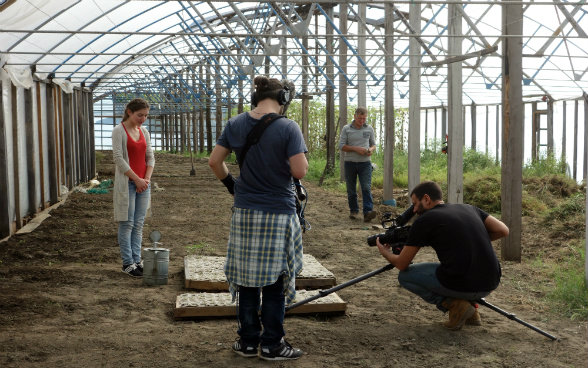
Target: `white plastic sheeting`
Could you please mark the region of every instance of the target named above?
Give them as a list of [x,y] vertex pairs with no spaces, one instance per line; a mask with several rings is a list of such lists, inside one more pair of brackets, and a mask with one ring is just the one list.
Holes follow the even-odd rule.
[[[88,85],[98,95],[131,90],[145,94],[162,90],[162,79],[203,61],[227,85],[233,85],[236,76],[249,78],[252,73],[264,73],[265,67],[260,61],[267,55],[271,56],[270,74],[281,75],[279,46],[284,44],[288,62],[288,78],[300,83],[303,53],[309,52],[309,64],[320,76],[310,80],[310,90],[319,94],[332,84],[323,72],[327,61],[325,36],[327,22],[338,27],[338,3],[320,3],[313,18],[297,14],[301,9],[302,1],[275,2],[289,18],[285,21],[267,2],[72,0],[18,0],[0,11],[0,52],[8,65],[20,68],[35,66],[37,77],[43,79],[53,73],[55,78],[71,80],[74,85]],[[588,87],[588,8],[581,2],[554,1],[550,6],[547,2],[522,2],[525,10],[523,46],[525,82],[523,94],[532,99],[546,94],[555,99],[579,97]],[[347,79],[352,87],[349,91],[352,102],[357,84],[367,84],[370,103],[383,100],[384,57],[392,57],[396,63],[395,104],[406,106],[410,93],[408,85],[408,50],[409,30],[398,18],[395,22],[395,49],[393,54],[382,49],[383,36],[384,3],[369,2],[366,20],[357,21],[357,4],[349,2],[347,12],[350,20],[347,30],[338,30],[332,38],[336,53],[343,41],[349,45]],[[493,46],[498,46],[498,52],[463,62],[464,103],[499,102],[501,94],[501,3],[463,1],[463,53],[475,52]],[[421,7],[421,29],[418,33],[431,52],[421,51],[423,63],[452,57],[447,52],[447,29],[448,19],[446,1],[428,2]],[[437,106],[447,101],[447,65],[422,68],[421,86],[423,106]],[[358,55],[358,28],[367,25],[366,55]],[[401,13],[408,15],[408,1],[398,1],[395,5]],[[362,80],[358,71],[361,63],[367,66],[366,80]],[[309,46],[304,50],[300,37],[301,33],[309,36]],[[335,4],[333,20],[326,17],[326,9]],[[283,27],[288,28],[281,39]]]

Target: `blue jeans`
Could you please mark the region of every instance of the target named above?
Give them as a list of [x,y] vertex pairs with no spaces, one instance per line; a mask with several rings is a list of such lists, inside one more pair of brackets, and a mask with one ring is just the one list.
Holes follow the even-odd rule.
[[150,185],[146,190],[141,193],[137,193],[135,183],[129,179],[129,196],[128,221],[119,221],[118,232],[118,239],[123,265],[128,265],[134,263],[139,263],[141,260],[141,255],[142,233],[144,221],[147,211],[150,194]]
[[359,209],[356,188],[356,180],[358,176],[362,193],[363,209],[364,214],[373,210],[373,200],[371,191],[372,165],[370,161],[364,162],[358,162],[344,161],[344,167],[345,175],[349,207],[351,213],[358,213]]
[[431,304],[435,304],[437,308],[445,312],[448,310],[440,304],[447,298],[456,299],[461,299],[471,301],[477,300],[490,294],[490,292],[462,292],[449,289],[441,285],[436,275],[436,271],[440,264],[438,263],[419,263],[412,264],[405,270],[398,273],[398,280],[400,285],[420,297],[427,302]]
[[[280,342],[285,333],[283,326],[285,311],[285,300],[283,280],[281,275],[274,284],[266,286],[262,288],[254,287],[239,287],[238,302],[238,314],[239,326],[238,333],[243,343],[247,346],[258,346],[260,343],[262,347],[276,347]],[[260,292],[262,296],[261,311],[261,315],[258,314],[260,303]]]

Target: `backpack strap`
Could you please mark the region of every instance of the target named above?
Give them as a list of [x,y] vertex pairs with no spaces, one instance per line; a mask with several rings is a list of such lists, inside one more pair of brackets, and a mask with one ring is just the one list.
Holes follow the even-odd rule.
[[258,143],[266,128],[274,121],[285,116],[274,113],[270,113],[263,116],[260,122],[255,125],[248,134],[246,138],[246,142],[244,147],[242,148],[240,158],[238,161],[239,167],[241,168],[245,160],[246,155],[251,146]]

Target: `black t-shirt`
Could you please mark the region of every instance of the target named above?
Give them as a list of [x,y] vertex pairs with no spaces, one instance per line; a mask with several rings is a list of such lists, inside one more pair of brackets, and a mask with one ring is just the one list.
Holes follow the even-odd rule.
[[449,289],[468,292],[491,291],[497,288],[501,275],[501,268],[492,246],[489,235],[484,225],[484,221],[489,215],[479,208],[465,204],[440,204],[420,215],[415,221],[410,230],[407,246],[430,246],[434,249],[441,264],[436,273],[441,284]]

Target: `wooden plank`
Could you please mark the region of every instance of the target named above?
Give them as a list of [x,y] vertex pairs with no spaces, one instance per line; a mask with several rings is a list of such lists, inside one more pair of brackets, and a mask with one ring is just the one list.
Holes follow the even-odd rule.
[[[228,285],[224,271],[225,257],[191,255],[184,258],[185,288],[206,291],[224,291],[228,290]],[[301,273],[296,279],[296,287],[301,289],[322,288],[329,288],[336,285],[336,278],[330,271],[323,266],[311,254],[303,254],[303,269]]]
[[[176,306],[174,310],[174,318],[178,319],[187,318],[228,317],[233,317],[237,315],[237,304],[232,302],[232,297],[230,293],[185,293],[177,296],[176,301]],[[317,314],[321,313],[334,314],[340,314],[345,312],[347,304],[335,292],[288,311],[287,315]],[[317,294],[319,291],[298,290],[295,302],[309,298]]]

